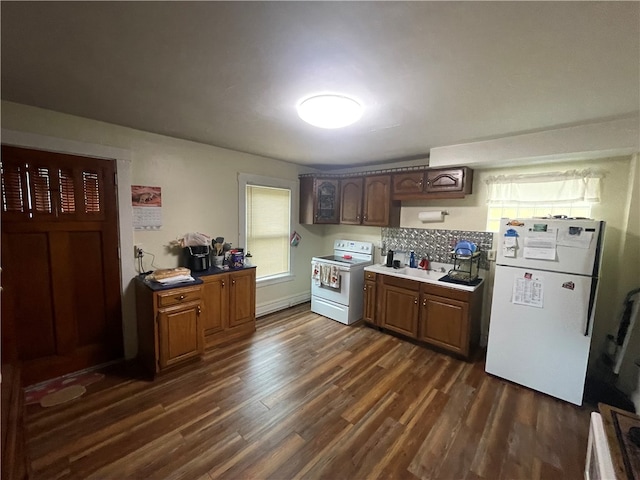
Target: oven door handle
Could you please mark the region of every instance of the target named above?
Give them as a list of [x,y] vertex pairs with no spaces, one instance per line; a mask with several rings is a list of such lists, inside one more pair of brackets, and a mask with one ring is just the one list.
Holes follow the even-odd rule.
[[[350,272],[350,269],[346,268],[337,267],[338,271],[343,272]],[[317,265],[328,266],[332,266],[334,265],[330,264],[317,263]]]
[[340,272],[345,272],[347,273],[351,270],[344,268],[338,268],[339,273]]

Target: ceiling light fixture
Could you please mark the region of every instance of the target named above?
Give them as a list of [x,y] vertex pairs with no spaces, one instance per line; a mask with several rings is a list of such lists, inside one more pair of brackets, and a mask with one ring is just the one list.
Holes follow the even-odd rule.
[[324,94],[307,98],[299,103],[297,108],[299,117],[306,122],[314,126],[321,128],[330,129],[341,128],[352,124],[361,118],[362,114],[362,107],[358,102],[351,98],[342,95],[330,94]]

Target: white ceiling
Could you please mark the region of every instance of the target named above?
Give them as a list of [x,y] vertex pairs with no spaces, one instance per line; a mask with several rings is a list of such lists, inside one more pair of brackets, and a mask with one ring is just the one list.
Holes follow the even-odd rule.
[[[334,168],[424,157],[435,147],[636,115],[640,109],[640,2],[93,2],[2,2],[1,7],[1,99],[40,107],[166,135],[317,167]],[[303,123],[295,113],[298,99],[320,91],[351,95],[366,106],[360,122],[340,130],[322,130]]]

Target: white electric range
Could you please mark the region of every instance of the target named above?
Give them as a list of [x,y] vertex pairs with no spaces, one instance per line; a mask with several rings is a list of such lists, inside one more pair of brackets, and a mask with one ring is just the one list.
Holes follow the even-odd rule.
[[[373,264],[374,248],[373,243],[345,240],[335,240],[333,255],[313,257],[312,262],[311,311],[348,325],[362,319],[363,303],[364,267]],[[339,276],[339,280],[335,282],[324,282],[319,274],[324,268],[329,268],[332,273]]]

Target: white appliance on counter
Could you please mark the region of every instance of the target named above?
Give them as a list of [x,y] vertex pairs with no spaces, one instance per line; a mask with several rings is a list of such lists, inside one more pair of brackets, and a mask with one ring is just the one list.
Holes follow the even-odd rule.
[[[373,264],[374,247],[372,243],[344,240],[335,240],[333,255],[316,257],[312,257],[311,302],[311,311],[348,325],[354,323],[362,317],[363,303],[364,267]],[[333,272],[339,277],[337,282],[322,282],[322,277],[323,268]]]
[[582,401],[592,334],[605,222],[582,219],[512,219],[502,218],[497,241],[497,255],[486,360],[486,372],[580,406]]

